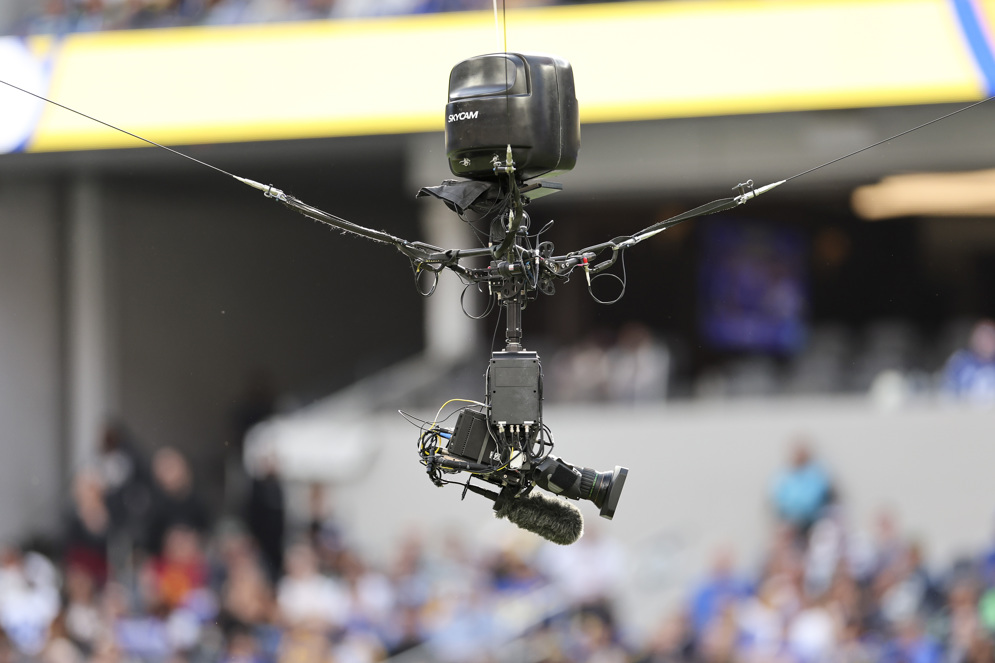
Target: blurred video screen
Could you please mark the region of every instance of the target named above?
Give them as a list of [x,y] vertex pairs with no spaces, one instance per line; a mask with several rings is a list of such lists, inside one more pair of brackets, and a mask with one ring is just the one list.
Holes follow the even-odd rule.
[[751,351],[775,354],[791,354],[801,349],[806,336],[806,314],[808,294],[805,235],[797,230],[742,218],[720,217],[701,225],[701,259],[698,274],[698,312],[699,330],[706,345],[715,350]]

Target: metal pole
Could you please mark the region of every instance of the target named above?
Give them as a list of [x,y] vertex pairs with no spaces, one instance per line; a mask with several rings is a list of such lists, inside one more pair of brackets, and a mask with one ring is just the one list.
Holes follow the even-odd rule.
[[[505,350],[508,352],[519,352],[523,350],[522,341],[522,308],[517,292],[512,298],[505,301],[506,317],[506,346]],[[517,279],[512,280],[517,283]]]

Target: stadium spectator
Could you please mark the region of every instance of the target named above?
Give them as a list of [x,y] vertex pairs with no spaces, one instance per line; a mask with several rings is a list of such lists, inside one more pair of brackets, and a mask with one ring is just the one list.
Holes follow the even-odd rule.
[[735,558],[731,549],[723,548],[716,552],[712,562],[709,576],[693,592],[689,607],[691,625],[695,633],[703,634],[718,620],[727,606],[736,604],[750,595],[750,584],[738,575],[735,568]]
[[607,349],[609,345],[603,332],[593,332],[580,342],[561,350],[555,355],[550,363],[551,384],[554,398],[561,401],[572,402],[583,402],[604,401],[607,396],[607,384],[610,367],[608,362]]
[[269,660],[260,650],[260,644],[251,629],[240,623],[231,627],[227,633],[227,645],[220,659],[221,663],[265,663]]
[[340,558],[347,548],[344,529],[335,514],[324,485],[316,482],[310,486],[308,496],[308,515],[307,532],[308,538],[319,559],[319,566],[323,571],[337,573],[340,568]]
[[73,32],[97,32],[111,27],[109,21],[111,14],[106,6],[105,0],[76,0],[73,4],[72,10],[73,20]]
[[886,643],[879,659],[881,663],[941,663],[943,659],[943,651],[940,645],[925,632],[922,622],[918,617],[910,617],[897,626],[894,634]]
[[425,636],[420,611],[416,608],[409,606],[400,608],[392,620],[388,630],[384,635],[384,640],[389,656],[395,656],[419,646],[424,642]]
[[908,545],[886,566],[878,572],[874,589],[879,593],[880,614],[885,621],[891,624],[896,624],[907,620],[917,615],[936,610],[939,599],[938,592],[930,576],[923,563],[921,551],[918,545]]
[[95,468],[103,485],[105,502],[110,515],[112,534],[127,536],[127,543],[140,539],[150,505],[152,490],[147,459],[143,457],[124,423],[117,421],[110,421],[105,424],[100,438]]
[[66,637],[71,640],[81,655],[89,657],[95,650],[103,629],[103,621],[98,599],[98,588],[91,574],[80,568],[67,563],[64,574],[65,578],[65,605],[62,614]]
[[252,4],[250,0],[208,0],[201,23],[205,25],[228,25],[253,22],[250,10]]
[[297,543],[289,549],[286,556],[286,575],[280,580],[277,593],[277,602],[283,623],[297,634],[302,643],[309,641],[302,633],[315,631],[322,632],[343,626],[347,620],[349,603],[347,594],[341,583],[319,572],[317,556],[312,548],[307,543]]
[[599,523],[588,521],[584,534],[576,543],[568,546],[556,546],[542,548],[538,562],[540,572],[561,591],[571,605],[588,612],[600,614],[609,624],[613,620],[615,594],[624,579],[626,564],[625,553],[615,540],[605,534]]
[[106,580],[108,572],[108,538],[112,521],[104,500],[103,486],[98,475],[91,470],[82,470],[73,480],[73,508],[66,527],[65,550],[64,554],[67,566],[78,569],[91,576],[96,582],[101,583]]
[[874,535],[872,544],[873,568],[872,573],[877,575],[894,564],[905,555],[907,544],[900,534],[896,516],[890,509],[882,508],[876,515],[874,521]]
[[189,466],[185,458],[173,447],[165,447],[158,450],[153,458],[153,467],[154,491],[145,534],[146,547],[152,554],[157,555],[161,553],[167,530],[180,525],[187,526],[199,533],[204,533],[208,525],[208,518],[202,501],[195,491]]
[[371,568],[355,551],[349,551],[343,557],[342,567],[344,584],[348,597],[348,613],[347,626],[348,630],[377,633],[381,638],[388,632],[396,601],[393,587],[386,575]]
[[763,582],[754,595],[746,594],[739,595],[727,594],[716,614],[720,616],[726,611],[734,612],[740,639],[739,648],[748,660],[754,661],[777,660],[786,655],[785,631],[786,621],[791,615],[797,602],[797,597],[789,579],[782,575],[774,575]]
[[814,663],[829,660],[838,646],[839,628],[837,610],[826,595],[808,595],[805,600],[805,604],[789,622],[785,636],[787,650],[795,660]]
[[643,652],[635,658],[635,663],[685,663],[691,660],[693,652],[693,641],[689,622],[684,612],[677,612],[664,620],[653,633]]
[[59,579],[57,571],[50,560],[36,552],[25,552],[13,547],[0,551],[0,630],[6,635],[15,651],[32,659],[40,655],[46,645],[50,628],[60,611]]
[[832,485],[828,474],[814,457],[808,440],[802,437],[797,439],[791,452],[789,467],[780,472],[773,483],[771,497],[775,512],[780,519],[793,527],[799,536],[805,537],[812,526],[822,515],[825,509],[832,501]]
[[[249,491],[249,477],[246,471],[245,449],[248,435],[254,427],[272,417],[277,411],[277,391],[274,378],[268,370],[257,369],[247,376],[231,414],[231,443],[226,445],[224,480],[225,505],[228,511],[235,511],[243,507]],[[261,455],[272,456],[272,451],[266,448]],[[263,468],[256,468],[258,474],[265,473]]]
[[978,646],[977,640],[985,638],[987,634],[981,622],[979,611],[979,587],[973,579],[965,578],[955,581],[948,593],[946,607],[932,614],[938,615],[936,630],[946,638],[948,651],[953,660],[965,660],[972,649]]
[[196,592],[205,588],[208,580],[207,566],[198,533],[185,525],[175,525],[166,532],[161,555],[151,560],[147,566],[148,580],[152,585],[150,589],[158,600],[169,610],[185,605],[191,600]]
[[511,546],[507,546],[497,554],[490,564],[491,582],[493,589],[500,593],[526,593],[544,585],[545,581],[535,568],[530,564],[519,549]]
[[211,585],[220,597],[220,607],[226,619],[244,624],[265,623],[271,616],[273,605],[273,586],[257,556],[251,541],[244,533],[233,531],[224,533],[219,543],[216,558],[212,560]]
[[972,330],[967,348],[958,351],[949,359],[945,368],[944,383],[945,393],[955,398],[979,405],[995,405],[995,321],[985,319],[978,322]]
[[860,621],[843,621],[839,626],[840,631],[839,638],[833,659],[842,663],[871,663],[877,661],[879,657],[878,647],[873,639],[868,637]]
[[278,472],[277,460],[274,454],[268,454],[259,461],[258,475],[251,478],[245,517],[250,532],[255,539],[269,577],[274,580],[278,577],[283,566],[283,559],[285,524],[285,504],[283,488]]
[[67,9],[66,0],[47,0],[36,4],[29,15],[16,27],[16,31],[28,35],[46,34],[51,35],[63,35],[74,31],[73,23]]
[[654,338],[650,329],[641,323],[632,321],[626,324],[620,329],[616,343],[607,353],[608,370],[607,383],[608,400],[624,403],[657,402],[666,398],[670,359],[666,348]]
[[553,399],[561,401],[578,402],[606,401],[624,403],[641,403],[658,402],[666,399],[670,372],[670,355],[665,345],[656,338],[648,327],[638,321],[630,321],[622,326],[616,335],[600,331],[593,332],[581,341],[560,351],[549,361],[550,394]]

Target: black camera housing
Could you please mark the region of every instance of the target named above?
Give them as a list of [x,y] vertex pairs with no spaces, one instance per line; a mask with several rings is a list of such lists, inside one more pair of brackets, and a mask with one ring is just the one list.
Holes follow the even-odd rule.
[[566,60],[548,55],[509,53],[498,53],[477,56],[460,62],[451,70],[446,118],[446,149],[451,171],[456,176],[481,180],[498,179],[493,167],[496,162],[505,163],[507,156],[507,146],[511,145],[517,178],[522,181],[551,173],[571,170],[576,163],[580,145],[579,111],[572,68]]
[[[471,471],[478,479],[501,487],[502,491],[519,497],[534,485],[567,499],[592,501],[599,508],[601,517],[612,520],[628,473],[628,468],[616,466],[613,471],[599,472],[594,469],[570,464],[551,454],[552,438],[542,438],[545,428],[541,420],[542,398],[542,376],[540,360],[536,351],[493,351],[486,375],[486,411],[463,409],[452,431],[441,431],[448,440],[443,457],[433,456],[443,471]],[[468,484],[466,489],[483,494],[488,492]],[[444,485],[437,476],[437,485]]]
[[541,417],[541,395],[540,391],[541,373],[539,358],[536,352],[523,351],[513,352],[493,352],[488,370],[486,385],[491,425],[526,425],[535,428]]

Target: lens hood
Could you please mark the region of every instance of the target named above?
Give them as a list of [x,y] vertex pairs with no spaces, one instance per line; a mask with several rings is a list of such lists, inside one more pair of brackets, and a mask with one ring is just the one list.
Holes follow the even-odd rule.
[[600,515],[605,518],[610,520],[613,518],[628,472],[628,468],[620,466],[615,466],[607,496],[604,503],[601,508]]

